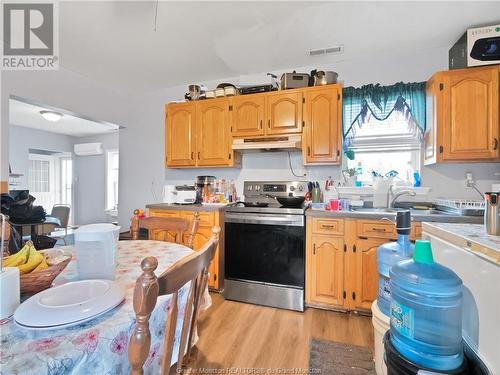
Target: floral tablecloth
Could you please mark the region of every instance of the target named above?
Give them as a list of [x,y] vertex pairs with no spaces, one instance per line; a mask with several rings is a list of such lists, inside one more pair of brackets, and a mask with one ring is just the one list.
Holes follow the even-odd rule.
[[[193,251],[189,248],[171,242],[149,241],[120,241],[118,247],[118,264],[115,279],[126,287],[125,301],[113,310],[78,326],[46,331],[28,330],[17,325],[11,320],[2,321],[0,328],[0,374],[37,374],[77,374],[94,375],[129,374],[130,369],[127,351],[128,341],[135,325],[135,317],[132,302],[134,283],[141,274],[140,263],[145,256],[155,256],[158,260],[157,276],[175,262]],[[161,296],[158,300],[150,320],[150,326],[152,339],[150,352],[145,367],[145,374],[158,374],[163,344],[166,314],[169,309],[171,296]],[[179,312],[175,345],[172,358],[177,359],[178,345],[189,285],[188,284],[181,289],[179,297]],[[77,280],[76,259],[73,259],[66,268],[55,280],[57,284]],[[69,245],[66,249],[73,250]]]

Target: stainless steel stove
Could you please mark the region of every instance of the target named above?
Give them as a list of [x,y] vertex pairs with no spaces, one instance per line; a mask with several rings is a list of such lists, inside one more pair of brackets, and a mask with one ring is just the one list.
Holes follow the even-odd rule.
[[244,185],[245,206],[241,204],[225,208],[225,285],[224,296],[228,299],[301,311],[304,311],[305,246],[305,207],[291,208],[281,206],[274,197],[303,197],[307,191],[307,182],[297,181],[246,181]]

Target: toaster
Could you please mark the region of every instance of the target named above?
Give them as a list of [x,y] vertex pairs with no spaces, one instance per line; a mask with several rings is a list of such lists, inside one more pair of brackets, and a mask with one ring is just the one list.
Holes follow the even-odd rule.
[[194,186],[182,185],[180,186],[175,186],[175,190],[174,194],[175,198],[175,204],[194,204],[196,201],[197,194]]
[[305,73],[296,73],[295,71],[292,73],[286,73],[282,74],[281,79],[281,86],[280,86],[282,90],[298,88],[308,87],[309,83],[309,74]]

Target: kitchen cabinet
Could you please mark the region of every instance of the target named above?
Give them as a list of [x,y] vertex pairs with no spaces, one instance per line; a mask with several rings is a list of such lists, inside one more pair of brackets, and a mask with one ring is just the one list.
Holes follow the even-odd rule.
[[229,99],[216,99],[212,100],[200,101],[196,103],[196,133],[197,155],[197,166],[222,166],[229,165],[232,157],[232,141],[229,126]]
[[305,100],[304,107],[303,151],[303,156],[304,164],[340,164],[341,160],[342,124],[342,104],[341,97],[342,89],[340,85],[331,85],[307,90],[304,95]]
[[302,125],[303,93],[299,90],[293,90],[293,92],[288,92],[286,90],[266,94],[266,112],[267,124],[266,135],[282,135],[298,133],[302,133]]
[[[369,313],[372,303],[377,297],[378,291],[377,250],[380,245],[389,241],[396,240],[397,234],[393,224],[377,220],[325,218],[307,217],[306,232],[306,304],[310,306],[336,310],[352,310]],[[414,240],[421,237],[421,223],[413,223],[409,239]]]
[[166,105],[166,140],[165,144],[166,156],[166,165],[170,167],[190,167],[195,166],[195,103],[193,102],[187,102],[187,103]]
[[309,275],[311,279],[307,281],[310,286],[309,297],[308,295],[309,302],[321,304],[326,304],[334,306],[343,306],[343,271],[344,243],[343,238],[324,235],[316,235],[312,240],[312,251],[309,255],[310,271]]
[[352,290],[350,295],[351,299],[351,307],[356,310],[369,310],[373,301],[377,298],[378,290],[377,251],[378,247],[382,244],[388,241],[385,239],[379,239],[357,238],[352,247],[352,258],[354,262],[354,275],[349,275],[352,279],[350,285]]
[[499,112],[499,82],[500,66],[456,70],[436,73],[427,83],[427,128],[425,138],[425,164],[447,162],[499,161],[500,157],[499,144],[500,133]]
[[166,106],[166,142],[165,146],[166,160],[166,166],[174,168],[213,167],[231,167],[237,165],[241,159],[232,150],[232,141],[229,122],[229,99],[224,98],[202,101],[170,104]]
[[242,95],[231,98],[230,111],[231,133],[233,137],[241,137],[260,136],[265,134],[264,124],[265,104],[265,96],[260,94],[255,94],[253,95]]
[[[211,290],[222,290],[224,277],[223,272],[223,267],[224,231],[223,233],[224,224],[223,211],[210,212],[204,211],[198,211],[200,220],[198,230],[193,242],[193,250],[199,250],[208,240],[212,234],[212,227],[219,226],[221,230],[219,241],[214,257],[209,267],[209,274],[208,285]],[[182,210],[180,207],[179,210],[161,209],[149,209],[149,216],[168,217],[180,217],[186,220],[192,220],[194,214],[194,210]],[[167,233],[163,232],[152,233],[151,239],[172,241],[176,241],[173,233]],[[187,242],[186,234],[182,240],[183,245]]]

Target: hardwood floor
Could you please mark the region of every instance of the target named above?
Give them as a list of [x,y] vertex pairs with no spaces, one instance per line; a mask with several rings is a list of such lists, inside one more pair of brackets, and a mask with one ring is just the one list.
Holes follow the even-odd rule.
[[220,294],[211,293],[213,305],[199,320],[199,336],[198,349],[195,357],[187,366],[191,368],[267,368],[275,369],[284,368],[308,368],[309,356],[309,339],[314,338],[340,342],[367,347],[373,352],[373,327],[370,317],[328,311],[309,308],[303,313],[224,300]]

